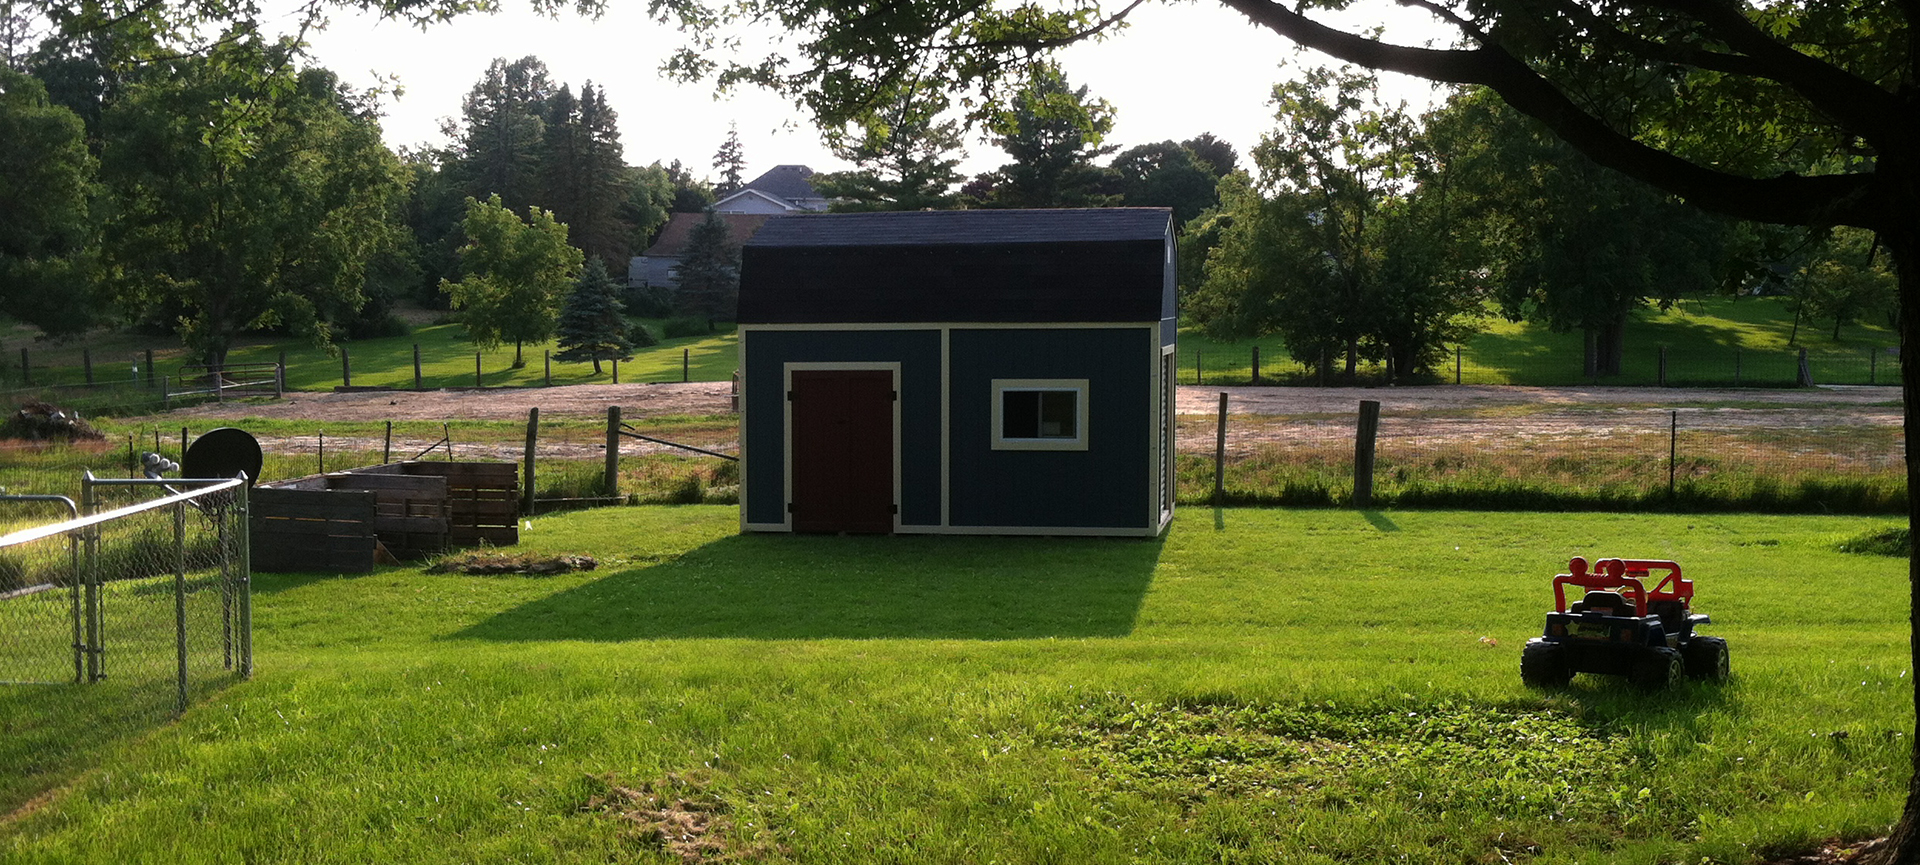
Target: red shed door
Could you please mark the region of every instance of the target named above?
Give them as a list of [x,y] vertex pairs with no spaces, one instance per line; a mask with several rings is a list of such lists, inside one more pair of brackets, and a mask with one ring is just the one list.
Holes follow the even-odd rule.
[[894,524],[894,402],[896,395],[891,370],[795,370],[791,374],[792,487],[789,492],[794,531],[890,533]]

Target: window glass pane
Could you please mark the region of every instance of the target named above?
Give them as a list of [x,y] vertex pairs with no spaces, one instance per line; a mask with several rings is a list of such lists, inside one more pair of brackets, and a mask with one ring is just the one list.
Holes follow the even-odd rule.
[[1007,390],[1002,392],[1002,439],[1040,438],[1040,392]]
[[1039,417],[1039,436],[1047,438],[1075,438],[1077,414],[1076,401],[1077,393],[1073,391],[1045,391],[1037,393],[1040,398]]

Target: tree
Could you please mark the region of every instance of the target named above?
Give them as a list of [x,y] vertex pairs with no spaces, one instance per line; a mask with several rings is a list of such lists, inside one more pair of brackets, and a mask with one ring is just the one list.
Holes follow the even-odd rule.
[[690,230],[680,265],[677,269],[677,304],[683,313],[707,318],[709,324],[716,320],[732,320],[736,313],[738,300],[739,266],[737,248],[732,244],[727,224],[716,212],[709,210],[705,219]]
[[631,250],[645,250],[658,230],[668,221],[677,193],[669,173],[656,162],[644,168],[627,166],[624,179],[625,196],[619,207],[619,217],[629,230],[628,245]]
[[595,376],[601,373],[603,360],[630,360],[633,346],[627,338],[628,328],[616,287],[599,259],[588,259],[581,277],[575,284],[561,311],[557,327],[559,351],[554,358],[567,362],[592,360]]
[[449,295],[473,343],[483,348],[494,348],[510,340],[516,347],[514,367],[523,367],[522,345],[551,339],[555,331],[558,305],[582,266],[583,254],[567,243],[567,228],[548,211],[530,206],[525,222],[511,212],[496,194],[484,202],[468,199],[462,230],[468,241],[459,251],[463,278],[457,282],[443,281],[440,288]]
[[717,195],[712,186],[692,175],[691,171],[675,158],[664,170],[671,184],[672,194],[669,213],[702,213],[717,201]]
[[74,333],[89,325],[94,314],[90,260],[96,244],[89,200],[94,191],[95,161],[86,148],[83,121],[72,112],[50,102],[45,89],[38,80],[0,67],[0,313],[35,325],[51,335]]
[[540,163],[542,184],[537,202],[554,212],[556,218],[568,226],[571,240],[587,254],[611,265],[624,263],[629,254],[632,229],[621,220],[622,206],[630,202],[631,190],[613,109],[606,105],[604,91],[587,82],[576,101],[565,84],[548,101]]
[[1119,180],[1120,203],[1127,206],[1172,208],[1175,225],[1183,226],[1205,210],[1219,204],[1216,188],[1221,175],[1214,172],[1212,163],[1204,161],[1184,145],[1171,141],[1132,147],[1116,155],[1110,167]]
[[1088,99],[1088,87],[1073,88],[1057,66],[1035,67],[1012,98],[1010,106],[988,123],[995,142],[1014,160],[999,170],[1003,180],[992,189],[991,206],[1032,208],[1096,206],[1109,202],[1098,190],[1106,174],[1091,161],[1116,149],[1101,143],[1113,127],[1114,110],[1104,99]]
[[1534,319],[1556,332],[1580,331],[1584,337],[1584,375],[1593,376],[1620,374],[1628,315],[1653,300],[1665,305],[1683,294],[1710,292],[1722,282],[1728,223],[1683,205],[1655,189],[1594,164],[1482,90],[1460,93],[1428,119],[1431,131],[1443,141],[1446,154],[1467,194],[1476,199],[1470,219],[1480,237],[1497,240],[1486,244],[1487,261],[1503,314],[1511,320]]
[[462,125],[458,130],[458,165],[465,180],[465,194],[471,197],[499,196],[511,211],[537,204],[544,196],[540,167],[548,100],[556,96],[544,63],[532,55],[512,62],[497,57],[462,102]]
[[716,193],[723,197],[736,191],[742,186],[745,164],[743,148],[737,134],[737,125],[730,124],[727,137],[715,154],[713,160],[713,168],[720,173],[720,180],[715,189]]
[[198,359],[214,367],[223,364],[234,337],[244,329],[276,327],[326,345],[332,337],[324,309],[359,309],[370,261],[399,242],[394,215],[404,191],[400,165],[383,145],[370,101],[344,91],[331,73],[317,68],[294,70],[292,43],[265,43],[243,33],[205,54],[149,64],[103,112],[102,180],[115,205],[105,228],[108,263],[119,271],[113,285],[123,308],[160,311]]
[[906,88],[897,97],[858,122],[833,131],[827,136],[835,155],[856,165],[853,171],[818,174],[811,179],[816,190],[832,201],[834,211],[887,211],[952,208],[956,200],[953,189],[963,176],[955,169],[964,157],[961,122],[926,114],[916,102],[913,88]]

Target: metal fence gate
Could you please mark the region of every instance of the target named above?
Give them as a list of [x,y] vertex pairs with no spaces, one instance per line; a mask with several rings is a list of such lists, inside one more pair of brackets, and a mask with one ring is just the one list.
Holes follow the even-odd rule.
[[[244,480],[191,480],[97,479],[87,475],[78,516],[0,535],[0,683],[12,685],[112,682],[136,690],[171,688],[173,711],[183,712],[195,693],[252,673],[249,549],[246,527],[247,486]],[[25,500],[44,501],[51,497],[0,497],[0,521],[18,521]]]

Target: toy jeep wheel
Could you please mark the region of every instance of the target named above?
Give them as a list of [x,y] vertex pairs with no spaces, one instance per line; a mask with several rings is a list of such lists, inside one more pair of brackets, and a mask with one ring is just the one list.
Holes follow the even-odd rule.
[[1669,688],[1680,683],[1686,676],[1686,664],[1679,652],[1671,648],[1659,647],[1650,650],[1641,658],[1635,662],[1629,677],[1633,684],[1643,689],[1652,691]]
[[1568,668],[1561,655],[1561,647],[1556,644],[1537,639],[1524,646],[1521,661],[1521,674],[1524,685],[1536,688],[1555,688],[1567,686],[1575,673]]
[[1726,680],[1730,674],[1730,659],[1727,643],[1723,638],[1702,636],[1691,639],[1683,652],[1687,673],[1690,677],[1718,682]]

